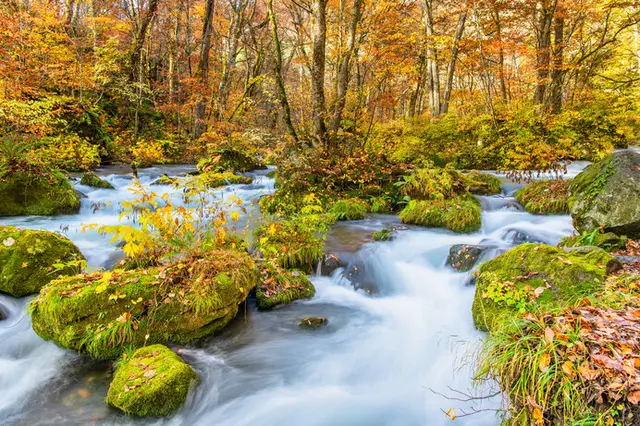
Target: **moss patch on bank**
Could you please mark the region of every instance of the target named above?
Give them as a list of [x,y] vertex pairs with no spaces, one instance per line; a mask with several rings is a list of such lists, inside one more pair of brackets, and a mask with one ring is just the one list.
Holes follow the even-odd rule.
[[18,171],[0,176],[0,216],[45,215],[69,214],[78,212],[80,208],[80,198],[64,175],[60,172],[54,172],[42,174],[32,174],[25,171]]
[[429,227],[443,227],[452,231],[460,233],[467,233],[474,232],[480,229],[481,225],[481,209],[479,201],[470,195],[463,195],[448,199],[428,200],[412,200],[400,213],[400,218],[403,223],[419,225]]
[[264,310],[271,309],[279,305],[284,305],[289,304],[297,300],[312,298],[315,294],[315,288],[309,279],[303,272],[292,270],[283,270],[273,265],[267,264],[261,265],[262,275],[261,283],[257,288],[256,294],[257,308]]

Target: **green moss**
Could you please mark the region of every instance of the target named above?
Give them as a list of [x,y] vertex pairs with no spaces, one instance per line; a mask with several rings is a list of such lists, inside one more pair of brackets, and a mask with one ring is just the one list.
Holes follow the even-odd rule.
[[58,171],[44,176],[34,176],[22,171],[0,177],[0,216],[41,215],[52,215],[78,212],[80,208],[80,199],[64,175]]
[[329,213],[334,216],[337,221],[363,220],[367,212],[367,207],[364,202],[357,199],[338,200],[331,208]]
[[83,174],[80,183],[83,185],[89,186],[97,188],[110,189],[114,189],[112,184],[102,179],[94,172],[88,171]]
[[568,191],[569,181],[565,180],[545,180],[535,182],[519,190],[516,194],[515,198],[525,209],[529,213],[542,215],[551,214],[569,214]]
[[463,176],[463,184],[471,193],[481,195],[496,195],[501,193],[501,182],[499,178],[493,175],[476,171],[471,171],[460,176]]
[[252,182],[252,178],[244,176],[237,175],[231,172],[226,172],[218,173],[208,172],[198,176],[205,185],[211,188],[215,188],[233,184],[249,184]]
[[280,270],[279,268],[263,268],[263,283],[257,289],[256,296],[256,300],[258,308],[264,310],[271,309],[279,305],[285,305],[301,299],[311,299],[315,294],[315,288],[311,282],[304,273],[297,271]]
[[623,236],[619,236],[613,233],[602,233],[600,229],[595,229],[595,230],[577,235],[563,238],[560,242],[559,247],[574,247],[593,246],[601,248],[609,252],[623,249],[626,245],[627,237]]
[[210,157],[202,159],[198,162],[197,167],[198,172],[203,173],[242,172],[246,172],[258,169],[263,169],[264,165],[257,159],[235,150],[227,149],[221,149]]
[[295,219],[283,220],[272,220],[264,223],[254,230],[255,242],[255,249],[261,254],[264,259],[275,262],[279,266],[286,269],[300,269],[309,273],[313,270],[324,253],[324,241],[317,235],[316,230],[319,224],[311,223],[304,223],[300,217]]
[[11,227],[0,227],[0,291],[18,297],[38,293],[40,289],[52,280],[59,276],[77,273],[79,269],[67,263],[85,259],[79,250],[71,241],[57,234],[41,231],[22,229]]
[[455,232],[462,233],[467,233],[479,230],[481,226],[481,209],[478,201],[470,195],[464,195],[445,200],[432,200],[422,201],[412,200],[400,214],[400,218],[403,223],[419,225],[429,227],[443,227]]
[[257,273],[252,258],[246,253],[225,250],[210,252],[206,257],[182,262],[165,269],[155,268],[144,270],[121,271],[80,275],[57,280],[44,287],[37,298],[33,300],[30,306],[33,327],[37,334],[46,340],[52,340],[59,345],[98,358],[115,358],[128,346],[138,347],[154,343],[169,343],[182,344],[218,331],[226,325],[237,313],[239,303],[244,301],[257,282]]
[[461,187],[458,180],[450,171],[443,169],[419,169],[409,176],[405,177],[405,181],[402,184],[402,190],[405,195],[417,200],[438,200],[447,199],[455,196]]
[[186,399],[191,385],[199,380],[198,376],[190,366],[182,361],[180,357],[163,345],[151,345],[138,350],[122,362],[116,372],[107,394],[106,402],[128,414],[141,417],[148,416],[166,416],[178,410]]
[[394,231],[393,229],[386,228],[379,231],[372,233],[372,238],[376,241],[386,241],[390,240],[393,235]]
[[602,289],[607,273],[617,262],[612,256],[600,249],[566,251],[556,247],[539,244],[524,244],[510,250],[494,259],[481,265],[477,274],[476,291],[472,311],[475,326],[482,330],[490,330],[504,316],[538,310],[542,310],[580,299]]
[[591,165],[586,168],[573,179],[568,189],[569,195],[568,202],[569,208],[573,208],[579,193],[582,201],[585,205],[584,210],[590,210],[592,205],[595,201],[596,196],[601,192],[606,185],[608,177],[614,174],[615,170],[612,163],[612,157],[608,157],[597,163]]

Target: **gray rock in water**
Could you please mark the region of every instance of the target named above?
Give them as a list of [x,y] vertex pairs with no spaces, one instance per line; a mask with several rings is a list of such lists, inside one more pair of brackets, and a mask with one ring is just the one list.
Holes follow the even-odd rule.
[[618,235],[624,235],[634,238],[640,238],[640,154],[631,150],[623,150],[614,153],[603,160],[588,167],[573,180],[569,187],[569,204],[574,226],[578,231],[583,232],[601,227],[606,232],[612,232]]
[[314,329],[322,327],[328,324],[328,322],[327,318],[321,317],[309,317],[302,319],[299,323],[299,327],[304,328],[310,329]]
[[468,272],[475,266],[482,254],[491,247],[484,246],[461,244],[457,245],[453,245],[450,249],[449,255],[447,259],[447,265],[451,266],[456,272]]
[[545,242],[532,236],[522,231],[515,229],[510,229],[505,232],[502,238],[506,241],[514,244],[518,245],[526,243],[543,243]]
[[344,265],[341,261],[337,254],[329,253],[325,255],[320,259],[320,265],[319,272],[321,276],[332,276],[333,272]]

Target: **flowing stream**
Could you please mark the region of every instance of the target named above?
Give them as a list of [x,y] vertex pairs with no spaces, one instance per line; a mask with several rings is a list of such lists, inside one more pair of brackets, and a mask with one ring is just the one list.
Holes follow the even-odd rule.
[[[451,244],[481,244],[492,248],[483,255],[488,259],[526,240],[554,244],[573,231],[569,216],[534,216],[524,212],[510,196],[515,186],[506,182],[504,196],[479,197],[483,208],[483,228],[475,234],[457,235],[446,231],[411,227],[398,231],[393,241],[376,243],[368,237],[373,231],[399,224],[396,217],[376,215],[361,221],[336,224],[328,237],[327,248],[363,272],[368,287],[356,290],[346,277],[349,267],[336,270],[331,277],[312,277],[317,290],[316,297],[268,312],[257,312],[252,301],[221,335],[184,347],[174,347],[196,370],[203,381],[179,413],[168,419],[140,420],[125,416],[103,403],[110,380],[110,364],[87,360],[41,339],[33,332],[25,309],[29,298],[16,299],[0,294],[0,421],[1,425],[117,425],[140,424],[178,425],[281,426],[415,426],[450,424],[443,411],[455,406],[457,413],[477,411],[473,416],[459,418],[456,423],[466,425],[495,425],[499,422],[493,409],[500,408],[500,400],[496,398],[467,403],[449,399],[442,395],[465,399],[459,392],[469,395],[487,395],[493,390],[473,387],[473,358],[483,335],[475,330],[470,313],[475,288],[469,284],[470,274],[456,273],[445,264]],[[98,172],[115,186],[115,190],[96,189],[75,185],[85,196],[80,214],[67,216],[2,218],[0,224],[50,230],[64,233],[82,250],[91,266],[111,265],[117,261],[117,248],[94,232],[81,232],[82,223],[117,224],[121,201],[134,198],[128,190],[132,182],[132,176],[111,168]],[[264,171],[254,173],[255,181],[250,185],[231,185],[216,191],[219,197],[236,195],[254,206],[244,220],[256,216],[255,199],[273,190],[273,182]],[[141,170],[140,181],[147,185],[163,174],[182,175],[193,169],[182,165]],[[298,328],[299,319],[310,316],[324,316],[330,321],[325,328],[309,331]],[[586,164],[571,164],[568,175],[575,176]],[[172,192],[170,186],[153,186],[156,193]]]

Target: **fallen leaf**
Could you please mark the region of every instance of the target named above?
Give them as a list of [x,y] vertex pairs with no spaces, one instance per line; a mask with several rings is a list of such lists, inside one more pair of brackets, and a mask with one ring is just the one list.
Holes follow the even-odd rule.
[[541,372],[545,373],[548,370],[550,362],[550,356],[548,353],[544,353],[540,358],[539,364],[539,368]]
[[15,244],[16,240],[11,237],[7,238],[8,239],[3,240],[3,245],[7,247],[9,247]]

